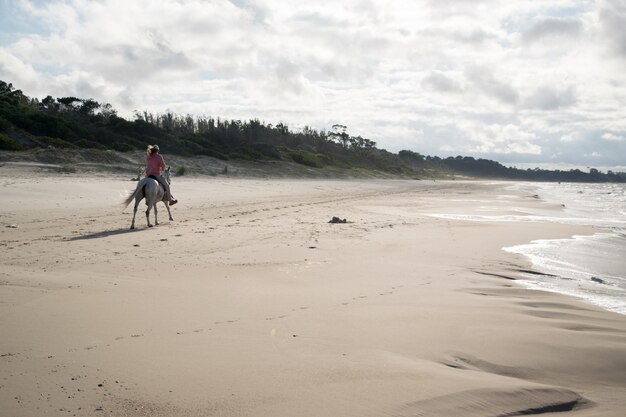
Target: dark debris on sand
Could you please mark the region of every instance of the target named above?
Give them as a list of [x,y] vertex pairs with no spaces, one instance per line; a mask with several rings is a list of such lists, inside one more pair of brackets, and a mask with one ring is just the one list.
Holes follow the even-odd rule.
[[347,223],[347,221],[346,219],[342,219],[338,217],[334,216],[333,216],[331,220],[327,223]]

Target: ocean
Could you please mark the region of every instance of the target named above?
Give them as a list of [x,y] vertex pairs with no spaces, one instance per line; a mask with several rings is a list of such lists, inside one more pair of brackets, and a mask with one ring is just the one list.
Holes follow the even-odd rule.
[[[536,240],[526,244],[503,248],[507,252],[524,255],[530,259],[535,270],[549,275],[541,276],[531,275],[517,282],[529,288],[550,291],[574,296],[611,311],[626,315],[626,184],[546,183],[517,183],[505,188],[515,194],[520,191],[528,195],[534,195],[547,202],[564,206],[561,211],[536,209],[531,211],[514,207],[515,195],[499,195],[497,205],[487,204],[480,209],[487,214],[438,214],[434,216],[460,220],[480,221],[549,222],[577,225],[595,226],[597,233],[587,236],[573,236],[567,239]],[[504,206],[510,214],[502,215],[490,215],[488,211],[501,211]]]
[[561,293],[581,298],[593,304],[621,314],[626,314],[626,184],[536,183],[511,186],[514,188],[524,187],[545,201],[564,205],[564,210],[558,215],[537,215],[534,220],[593,226],[599,231],[589,236],[573,236],[568,239],[536,240],[527,244],[504,248],[505,251],[524,255],[531,260],[536,270],[553,276],[534,277],[521,281],[522,285],[532,288]]

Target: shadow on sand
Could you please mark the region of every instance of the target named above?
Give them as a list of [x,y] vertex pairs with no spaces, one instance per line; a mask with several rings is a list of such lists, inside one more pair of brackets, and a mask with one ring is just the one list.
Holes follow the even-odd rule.
[[96,232],[79,236],[72,237],[65,240],[72,241],[85,240],[92,239],[96,239],[108,237],[118,235],[132,233],[143,229],[134,229],[125,228],[121,229],[113,230],[106,231]]

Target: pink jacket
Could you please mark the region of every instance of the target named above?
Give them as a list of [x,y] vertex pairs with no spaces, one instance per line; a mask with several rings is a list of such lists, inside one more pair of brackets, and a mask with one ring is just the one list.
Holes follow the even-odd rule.
[[145,171],[146,177],[151,175],[156,176],[160,175],[161,171],[165,170],[166,166],[163,157],[158,153],[151,153],[147,157],[146,173]]

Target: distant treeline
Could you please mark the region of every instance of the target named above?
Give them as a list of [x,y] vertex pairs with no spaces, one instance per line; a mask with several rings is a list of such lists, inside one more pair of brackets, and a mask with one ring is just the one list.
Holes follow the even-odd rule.
[[17,151],[40,147],[108,149],[124,152],[145,149],[147,144],[158,143],[163,152],[185,156],[205,155],[224,160],[234,159],[253,160],[277,160],[290,161],[316,168],[333,167],[344,169],[362,169],[411,178],[439,177],[454,174],[483,178],[497,178],[541,181],[620,182],[626,181],[626,173],[602,173],[594,169],[587,173],[577,170],[568,171],[522,170],[506,167],[494,161],[461,156],[442,159],[407,150],[395,154],[376,147],[376,143],[360,136],[348,135],[346,126],[337,124],[328,131],[319,131],[309,127],[294,131],[282,123],[271,125],[255,119],[246,121],[168,113],[158,114],[136,111],[132,121],[118,116],[114,108],[108,103],[100,103],[93,99],[83,99],[75,97],[61,97],[29,98],[9,83],[0,80],[0,149]]
[[534,181],[593,182],[626,182],[626,173],[608,171],[607,173],[603,173],[594,168],[590,168],[590,172],[584,172],[578,169],[572,169],[567,171],[559,170],[548,170],[536,168],[523,170],[504,166],[497,162],[490,160],[459,156],[443,159],[436,157],[426,157],[426,160],[434,164],[443,166],[456,172],[463,173],[470,176],[513,179],[518,180]]

